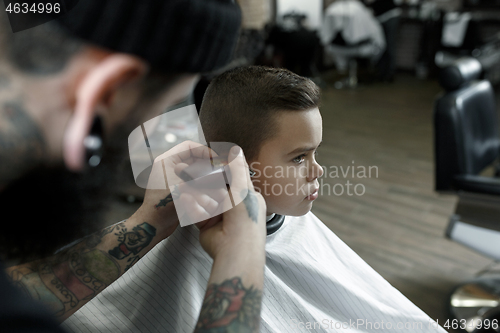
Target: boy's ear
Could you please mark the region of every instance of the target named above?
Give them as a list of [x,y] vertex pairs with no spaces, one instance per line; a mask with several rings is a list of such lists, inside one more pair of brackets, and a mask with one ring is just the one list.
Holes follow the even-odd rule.
[[144,76],[147,71],[147,67],[146,63],[138,58],[128,55],[115,53],[106,57],[93,66],[78,83],[74,91],[75,97],[75,102],[74,111],[70,119],[63,138],[63,158],[67,168],[73,171],[79,171],[83,169],[85,164],[85,157],[84,138],[88,136],[98,108],[100,112],[106,112],[112,99],[119,87],[125,84]]

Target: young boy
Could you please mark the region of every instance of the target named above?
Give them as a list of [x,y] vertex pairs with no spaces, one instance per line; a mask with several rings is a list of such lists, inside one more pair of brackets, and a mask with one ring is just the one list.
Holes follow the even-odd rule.
[[[320,96],[318,87],[310,80],[283,69],[274,69],[254,66],[232,70],[214,79],[205,94],[200,114],[200,120],[207,142],[232,142],[242,147],[250,167],[254,185],[266,199],[268,220],[267,227],[265,278],[261,317],[261,332],[402,332],[445,332],[441,328],[372,269],[331,231],[310,211],[319,187],[317,178],[324,172],[314,157],[322,139],[322,119],[318,108]],[[82,326],[93,332],[115,331],[126,332],[191,332],[197,321],[210,271],[211,259],[201,248],[198,241],[199,230],[192,225],[177,230],[128,271],[121,280],[111,286],[63,324],[67,329],[80,333]],[[232,285],[215,291],[212,301],[220,305],[221,312],[233,315],[218,318],[218,313],[210,314],[217,319],[210,332],[218,332],[218,325],[226,324],[236,317],[240,306],[248,306],[244,295],[235,295]],[[241,297],[241,303],[234,302],[235,297]]]

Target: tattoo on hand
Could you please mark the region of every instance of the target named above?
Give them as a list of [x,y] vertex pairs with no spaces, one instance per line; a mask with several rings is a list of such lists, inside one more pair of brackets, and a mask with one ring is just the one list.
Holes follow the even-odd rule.
[[249,217],[256,223],[258,223],[258,211],[259,209],[258,200],[255,195],[252,191],[243,190],[241,193],[241,196],[246,207],[248,214]]
[[178,198],[180,194],[178,190],[177,184],[176,186],[175,184],[173,191],[163,199],[159,201],[159,203],[154,206],[156,209],[157,210],[161,208],[161,207],[165,207],[168,203],[173,202],[173,200]]
[[240,277],[235,277],[218,285],[213,283],[208,287],[202,307],[199,320],[196,326],[195,333],[236,332],[259,332],[262,292],[252,287],[245,289],[242,284]]

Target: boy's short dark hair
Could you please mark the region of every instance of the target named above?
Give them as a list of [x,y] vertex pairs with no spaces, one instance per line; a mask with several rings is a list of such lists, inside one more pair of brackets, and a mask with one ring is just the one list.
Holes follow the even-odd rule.
[[312,80],[298,75],[286,69],[257,66],[250,66],[237,68],[223,73],[217,77],[210,83],[204,96],[200,112],[200,122],[207,142],[231,142],[241,146],[248,161],[253,161],[257,158],[263,143],[277,135],[277,116],[280,112],[293,111],[305,111],[319,106],[320,100],[320,91],[318,87]]

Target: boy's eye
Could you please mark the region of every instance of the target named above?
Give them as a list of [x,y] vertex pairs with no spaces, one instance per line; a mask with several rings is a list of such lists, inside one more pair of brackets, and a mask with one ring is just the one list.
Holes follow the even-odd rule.
[[303,162],[304,160],[305,154],[301,154],[303,155],[298,156],[292,160],[294,162],[299,164]]

